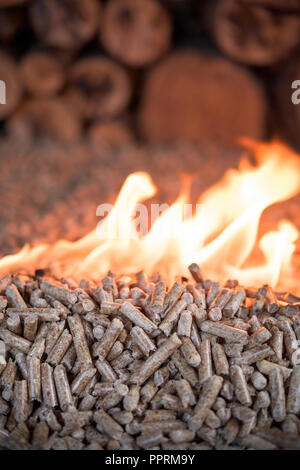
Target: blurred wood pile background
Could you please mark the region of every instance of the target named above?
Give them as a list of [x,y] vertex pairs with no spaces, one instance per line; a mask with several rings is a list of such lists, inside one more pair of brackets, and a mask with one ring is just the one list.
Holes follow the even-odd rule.
[[58,140],[68,144],[84,138],[97,148],[116,148],[132,142],[166,143],[186,140],[200,143],[215,141],[225,145],[244,135],[259,139],[278,136],[300,149],[300,107],[291,103],[291,82],[300,78],[299,46],[300,42],[300,0],[63,0],[0,0],[0,79],[7,84],[7,105],[0,105],[0,128],[2,136],[30,145],[38,139]]

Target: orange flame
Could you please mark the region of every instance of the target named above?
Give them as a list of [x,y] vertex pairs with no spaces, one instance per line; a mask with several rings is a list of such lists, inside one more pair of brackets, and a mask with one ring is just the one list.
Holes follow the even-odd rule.
[[265,209],[275,203],[289,199],[300,191],[300,158],[278,142],[271,144],[258,144],[247,141],[246,145],[254,151],[258,164],[252,166],[246,158],[242,159],[238,170],[231,169],[226,172],[222,180],[204,192],[198,200],[196,213],[183,218],[188,206],[188,190],[183,191],[174,203],[158,216],[147,233],[138,233],[136,227],[139,222],[148,223],[148,214],[142,214],[142,205],[138,217],[135,213],[137,206],[154,195],[156,189],[149,175],[142,172],[130,174],[126,179],[113,208],[94,231],[76,242],[60,241],[53,245],[40,245],[34,248],[26,246],[17,254],[0,259],[0,275],[23,269],[32,270],[42,267],[51,267],[54,273],[75,278],[85,277],[98,279],[110,270],[129,275],[141,270],[151,273],[158,270],[170,281],[178,275],[188,275],[187,266],[193,262],[198,262],[206,277],[224,281],[229,278],[238,279],[242,284],[255,286],[266,284],[273,286],[290,283],[292,271],[291,262],[299,232],[289,221],[281,221],[276,230],[267,233],[257,242],[264,260],[260,265],[251,265],[251,255],[256,244],[260,218]]

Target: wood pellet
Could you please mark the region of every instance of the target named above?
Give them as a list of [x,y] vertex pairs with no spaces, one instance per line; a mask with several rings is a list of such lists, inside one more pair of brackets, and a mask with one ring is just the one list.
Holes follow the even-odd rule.
[[275,450],[300,448],[300,367],[298,354],[300,331],[300,305],[291,294],[277,294],[268,286],[257,289],[240,286],[236,281],[223,284],[203,280],[199,267],[194,263],[189,266],[191,279],[180,278],[170,287],[159,275],[147,276],[142,272],[126,278],[111,274],[97,284],[83,280],[79,285],[71,280],[26,276],[7,277],[0,281],[2,286],[0,302],[2,318],[0,328],[0,449],[67,450],[157,450],[236,449]]

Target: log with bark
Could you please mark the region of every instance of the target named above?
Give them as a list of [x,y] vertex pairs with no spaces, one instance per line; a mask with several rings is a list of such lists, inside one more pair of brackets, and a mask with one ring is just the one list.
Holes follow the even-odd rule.
[[100,3],[96,0],[35,0],[29,5],[29,15],[32,27],[39,40],[46,45],[66,49],[79,49],[92,39],[98,28],[101,15]]
[[[279,5],[283,6],[284,2],[266,1],[263,0],[259,1],[215,0],[212,2],[208,2],[206,12],[206,21],[209,30],[220,50],[233,60],[250,65],[263,66],[270,65],[279,62],[287,56],[299,42],[300,32],[300,16],[288,10],[279,11]],[[277,10],[275,7],[277,3]]]
[[24,102],[20,107],[7,122],[7,129],[9,136],[20,142],[28,145],[32,143],[37,139],[49,139],[55,141],[73,142],[78,140],[81,134],[81,126],[80,122],[61,98],[34,98]]
[[149,72],[143,92],[138,117],[139,128],[143,137],[152,142],[171,142],[175,140],[188,140],[203,142],[211,140],[225,143],[236,139],[242,136],[247,136],[259,139],[264,137],[266,126],[266,103],[263,90],[258,80],[250,71],[221,57],[210,56],[190,50],[174,53]]
[[125,109],[129,102],[131,95],[131,85],[129,77],[125,69],[120,65],[110,59],[103,56],[96,56],[77,61],[71,68],[69,72],[66,95],[68,100],[74,111],[85,119],[108,118],[117,116]]
[[31,52],[23,57],[20,63],[20,74],[25,88],[32,96],[53,96],[59,92],[64,82],[64,73],[62,65],[58,59],[51,53],[44,51],[37,51],[35,52]]
[[170,45],[172,29],[171,19],[166,10],[155,0],[110,0],[105,7],[103,15],[103,20],[100,30],[100,40],[107,51],[126,64],[131,66],[140,67],[146,66],[160,58],[168,49]]

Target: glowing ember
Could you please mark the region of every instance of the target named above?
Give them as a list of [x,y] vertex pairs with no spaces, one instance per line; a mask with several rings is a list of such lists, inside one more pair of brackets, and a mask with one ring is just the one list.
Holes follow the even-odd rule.
[[[98,279],[110,270],[120,273],[131,274],[143,269],[150,274],[159,270],[170,281],[178,275],[189,275],[187,266],[194,261],[200,265],[205,277],[223,281],[229,278],[238,279],[242,284],[257,286],[268,283],[273,287],[279,284],[287,288],[293,287],[291,261],[298,234],[297,229],[289,221],[281,221],[276,230],[267,233],[257,241],[259,221],[264,210],[272,204],[289,199],[300,191],[300,158],[278,142],[266,145],[247,142],[256,155],[258,164],[253,167],[244,156],[238,170],[229,169],[221,181],[202,194],[198,201],[197,210],[187,218],[188,189],[184,190],[172,206],[163,211],[146,233],[137,231],[137,225],[148,224],[148,215],[139,204],[156,194],[156,189],[147,173],[135,173],[128,176],[111,211],[101,222],[98,228],[76,242],[60,241],[51,246],[43,245],[33,248],[26,246],[16,255],[4,257],[0,262],[0,275],[22,269],[29,270],[50,266],[54,273],[65,276],[71,276],[76,279],[85,277]],[[264,260],[260,265],[253,265],[253,251],[257,242]]]

